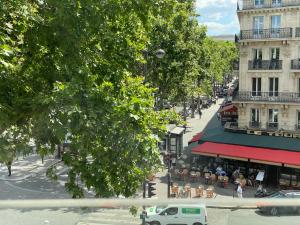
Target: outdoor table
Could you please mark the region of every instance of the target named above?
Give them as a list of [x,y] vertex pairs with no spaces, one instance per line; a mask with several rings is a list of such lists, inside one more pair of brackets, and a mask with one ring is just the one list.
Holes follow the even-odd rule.
[[188,157],[188,156],[184,154],[180,157],[183,159],[187,159]]
[[179,164],[184,164],[184,160],[181,159],[176,162]]

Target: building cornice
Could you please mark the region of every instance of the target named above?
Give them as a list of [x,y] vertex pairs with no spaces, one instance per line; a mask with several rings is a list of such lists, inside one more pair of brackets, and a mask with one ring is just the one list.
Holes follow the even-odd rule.
[[280,7],[262,8],[247,9],[243,10],[237,10],[237,15],[240,16],[242,14],[254,14],[271,13],[283,12],[296,11],[300,11],[300,5],[298,6],[290,6]]

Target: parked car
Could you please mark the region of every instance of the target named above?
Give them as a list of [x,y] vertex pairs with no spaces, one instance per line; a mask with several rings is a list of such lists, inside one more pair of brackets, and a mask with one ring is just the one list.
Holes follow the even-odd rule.
[[[295,213],[300,214],[300,206],[278,206],[265,203],[264,204],[263,202],[258,204],[258,208],[260,211],[260,212],[274,216],[285,213]],[[300,191],[298,190],[283,190],[274,193],[264,198],[278,199],[282,198],[289,199],[289,198],[294,199],[300,199]]]

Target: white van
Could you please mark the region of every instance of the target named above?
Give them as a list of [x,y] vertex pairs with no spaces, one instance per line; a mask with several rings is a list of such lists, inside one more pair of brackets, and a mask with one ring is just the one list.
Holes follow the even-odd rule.
[[157,206],[151,207],[146,210],[147,214],[145,219],[146,225],[207,225],[207,215],[206,208],[204,204],[190,205],[169,205],[164,207],[162,206]]

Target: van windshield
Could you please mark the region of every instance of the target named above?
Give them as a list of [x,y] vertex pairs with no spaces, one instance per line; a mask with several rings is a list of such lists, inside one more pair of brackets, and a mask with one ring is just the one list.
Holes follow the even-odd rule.
[[163,211],[167,206],[165,205],[160,205],[162,206],[157,206],[156,209],[156,213],[159,213]]

